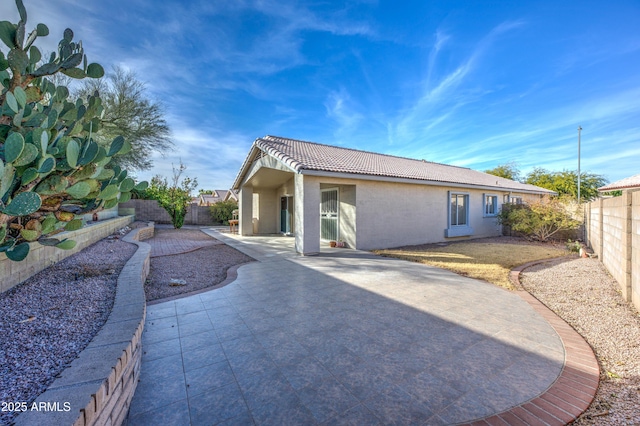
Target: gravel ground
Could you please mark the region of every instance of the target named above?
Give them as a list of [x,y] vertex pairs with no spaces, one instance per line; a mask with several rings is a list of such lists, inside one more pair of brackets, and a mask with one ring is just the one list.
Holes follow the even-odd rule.
[[[230,267],[255,260],[254,259],[224,244],[216,244],[185,253],[151,258],[151,264],[150,273],[145,284],[145,290],[147,301],[151,301],[179,295],[215,286],[219,284],[227,278],[227,272]],[[160,243],[165,244],[168,239],[173,239],[199,241],[216,240],[201,231],[190,229],[156,229],[156,237],[145,241],[153,246]],[[184,280],[184,285],[171,285],[171,279]]]
[[582,335],[594,350],[599,361],[601,370],[600,385],[594,401],[587,411],[573,424],[578,425],[640,425],[640,315],[636,309],[621,297],[618,283],[610,276],[602,264],[596,259],[579,258],[575,259],[548,262],[526,269],[522,275],[521,280],[523,287],[567,322]]
[[[136,246],[122,241],[112,236],[102,240],[42,271],[15,287],[0,295],[0,402],[32,402],[67,367],[88,344],[106,321],[113,305],[118,275],[125,263],[136,252]],[[0,412],[0,424],[9,424],[17,413]]]

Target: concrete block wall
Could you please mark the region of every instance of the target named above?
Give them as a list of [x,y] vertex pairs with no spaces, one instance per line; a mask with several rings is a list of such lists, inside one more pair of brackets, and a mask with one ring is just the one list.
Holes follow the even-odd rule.
[[[110,209],[106,209],[96,212],[99,221],[103,221],[109,219],[115,218],[119,216],[118,205]],[[93,213],[87,213],[89,214],[82,215],[82,219],[86,222],[93,222]]]
[[587,219],[587,242],[597,255],[609,272],[619,284],[623,297],[640,309],[640,191],[625,191],[622,196],[597,200],[587,205],[585,215]]
[[[119,210],[120,214],[131,214],[135,211],[136,220],[148,221],[152,221],[156,223],[167,224],[171,224],[171,218],[164,208],[161,207],[156,200],[145,200],[135,199],[119,204]],[[188,208],[184,223],[186,225],[193,225],[206,226],[219,224],[212,219],[209,206],[199,206],[196,204],[191,204]]]
[[[625,248],[626,238],[625,232],[626,220],[625,195],[604,200],[604,206],[602,216],[602,244],[601,259],[614,278],[621,284],[625,281],[626,268],[624,252]],[[624,294],[627,288],[622,288]],[[626,297],[628,295],[622,294]]]
[[77,241],[76,247],[71,250],[63,250],[49,246],[43,246],[36,242],[30,243],[30,252],[26,259],[20,262],[15,262],[8,259],[4,253],[0,253],[0,293],[5,291],[24,281],[38,272],[102,239],[133,222],[133,216],[125,216],[98,222],[88,222],[86,226],[76,231],[60,233],[54,237],[61,239],[67,238]]
[[585,225],[587,233],[587,243],[598,253],[602,253],[602,225],[602,205],[603,199],[600,199],[591,203],[586,206],[585,217],[586,223]]
[[124,241],[138,245],[138,249],[122,270],[118,278],[116,297],[112,311],[106,323],[90,343],[71,364],[36,400],[36,404],[44,403],[57,404],[61,407],[68,403],[69,410],[52,411],[27,411],[17,417],[15,424],[19,426],[31,426],[48,424],[84,426],[105,425],[121,425],[125,421],[138,381],[141,367],[142,351],[141,339],[146,315],[146,304],[143,286],[150,267],[150,245],[139,240],[153,236],[153,223],[149,227],[136,229],[124,237]]
[[631,301],[640,311],[640,191],[632,192],[631,221],[631,284],[632,290]]

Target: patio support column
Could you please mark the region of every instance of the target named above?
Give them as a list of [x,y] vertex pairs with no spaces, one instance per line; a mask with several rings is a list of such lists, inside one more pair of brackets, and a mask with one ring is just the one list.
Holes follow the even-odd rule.
[[295,224],[296,229],[295,234],[295,247],[297,252],[303,255],[312,255],[320,253],[320,186],[318,181],[312,177],[301,175],[303,174],[295,174],[294,182],[295,188],[294,198]]
[[246,185],[241,187],[240,191],[238,195],[239,201],[239,231],[240,235],[253,235],[253,187],[249,185]]

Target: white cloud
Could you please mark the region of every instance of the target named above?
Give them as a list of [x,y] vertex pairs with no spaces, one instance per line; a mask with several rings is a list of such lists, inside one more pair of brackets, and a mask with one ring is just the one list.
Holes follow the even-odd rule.
[[436,40],[429,54],[428,67],[426,76],[421,85],[422,91],[396,119],[396,138],[410,142],[432,136],[434,127],[451,117],[456,110],[469,103],[477,101],[482,95],[484,91],[472,90],[460,90],[462,86],[480,65],[480,60],[501,35],[523,25],[523,21],[508,21],[498,25],[479,41],[471,53],[451,71],[437,79],[438,56],[452,37],[439,30],[436,34]]
[[324,104],[328,117],[336,121],[338,126],[334,133],[337,136],[344,136],[345,133],[353,132],[364,118],[362,114],[356,111],[356,108],[350,95],[345,88],[341,88],[337,91],[330,91]]

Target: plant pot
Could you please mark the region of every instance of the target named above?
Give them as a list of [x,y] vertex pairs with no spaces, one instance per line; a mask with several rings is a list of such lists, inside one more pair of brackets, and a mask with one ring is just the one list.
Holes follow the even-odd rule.
[[330,241],[329,245],[331,246],[329,247],[336,247],[337,243],[336,241]]

